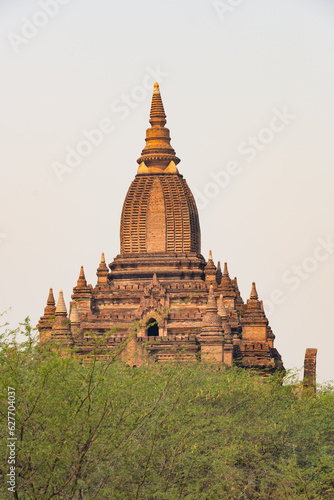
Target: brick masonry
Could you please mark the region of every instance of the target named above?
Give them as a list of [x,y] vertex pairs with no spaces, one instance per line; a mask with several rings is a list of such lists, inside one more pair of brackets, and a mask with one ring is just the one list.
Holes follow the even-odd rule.
[[[72,296],[69,316],[61,295],[56,306],[51,290],[42,318],[38,325],[41,341],[50,338],[69,344],[85,358],[91,354],[96,338],[105,338],[100,356],[105,357],[116,351],[126,362],[135,365],[151,361],[182,360],[203,360],[229,366],[233,363],[266,374],[283,367],[281,356],[274,347],[274,335],[257,294],[255,284],[252,285],[250,297],[245,304],[240,294],[236,278],[230,279],[226,263],[222,272],[220,264],[215,265],[211,253],[207,262],[201,254],[201,240],[199,219],[195,201],[187,183],[176,167],[180,161],[170,143],[169,130],[165,127],[166,118],[158,85],[154,85],[150,119],[151,126],[146,133],[146,144],[138,161],[138,170],[125,198],[121,217],[120,252],[107,267],[103,253],[97,271],[96,286],[88,285],[82,268]],[[305,369],[309,375],[314,373],[315,362],[307,361]]]

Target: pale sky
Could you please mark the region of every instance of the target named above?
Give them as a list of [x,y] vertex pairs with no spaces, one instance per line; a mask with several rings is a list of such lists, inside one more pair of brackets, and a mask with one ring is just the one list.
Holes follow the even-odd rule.
[[[154,80],[159,82],[174,148],[181,159],[179,166],[198,202],[202,235],[202,252],[206,259],[211,248],[215,262],[227,260],[231,277],[237,276],[242,296],[247,300],[254,280],[276,337],[275,343],[287,368],[302,368],[306,347],[318,347],[318,381],[334,380],[332,303],[334,283],[334,229],[333,225],[334,147],[333,133],[334,117],[334,3],[330,0],[192,0],[106,2],[101,0],[2,0],[0,6],[1,39],[0,150],[1,165],[0,272],[0,312],[12,308],[6,317],[13,328],[28,315],[35,326],[43,312],[50,286],[56,294],[63,288],[67,307],[82,264],[88,281],[96,286],[96,270],[103,250],[109,264],[119,252],[119,221],[124,198],[137,169],[136,160],[143,149]],[[102,132],[91,132],[99,126]]]

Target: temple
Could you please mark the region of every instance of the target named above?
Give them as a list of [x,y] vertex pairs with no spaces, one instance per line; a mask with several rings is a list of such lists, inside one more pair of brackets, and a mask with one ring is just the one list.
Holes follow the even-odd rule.
[[95,286],[87,284],[82,266],[72,297],[68,314],[61,290],[56,306],[51,288],[46,307],[38,325],[41,341],[51,339],[69,344],[84,357],[89,357],[99,337],[106,339],[101,356],[108,356],[123,343],[127,346],[121,355],[134,366],[149,360],[160,362],[167,360],[198,360],[257,369],[264,374],[283,369],[282,358],[274,347],[274,335],[270,327],[254,283],[250,284],[250,296],[246,303],[241,298],[236,277],[231,279],[226,262],[222,269],[219,261],[215,266],[211,250],[207,262],[201,253],[201,238],[198,212],[193,195],[178,167],[180,161],[170,143],[170,135],[158,84],[155,82],[150,113],[150,126],[146,132],[146,144],[139,159],[137,173],[125,197],[120,224],[120,252],[107,267],[103,252],[97,271],[97,282]]

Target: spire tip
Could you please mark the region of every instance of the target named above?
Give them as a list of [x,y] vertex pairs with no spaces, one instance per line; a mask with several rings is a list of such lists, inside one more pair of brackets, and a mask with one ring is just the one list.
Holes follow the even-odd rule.
[[258,294],[256,288],[255,282],[252,283],[252,288],[250,296],[250,299],[254,299],[258,300]]

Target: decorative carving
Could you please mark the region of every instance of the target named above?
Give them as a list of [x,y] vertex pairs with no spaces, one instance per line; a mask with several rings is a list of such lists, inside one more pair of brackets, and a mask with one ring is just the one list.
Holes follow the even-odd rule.
[[140,310],[142,318],[151,313],[157,312],[163,315],[165,310],[169,307],[169,297],[165,287],[161,285],[155,273],[154,273],[152,281],[144,287],[143,294],[140,300]]

